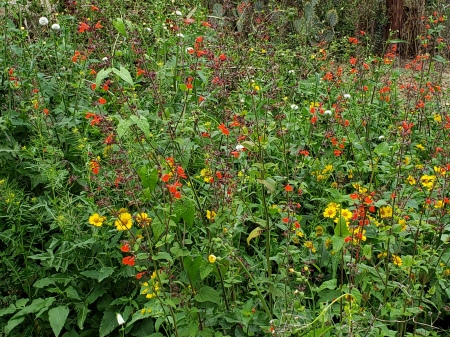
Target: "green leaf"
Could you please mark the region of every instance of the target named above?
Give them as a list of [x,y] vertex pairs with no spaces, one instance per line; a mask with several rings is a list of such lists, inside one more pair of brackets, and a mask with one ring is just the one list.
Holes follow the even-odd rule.
[[50,305],[54,302],[55,298],[54,297],[50,297],[45,299],[40,298],[33,300],[33,302],[29,305],[25,307],[15,314],[12,318],[13,319],[30,314],[31,313],[38,313],[40,310],[42,314],[42,312],[47,310]]
[[259,227],[255,227],[257,228],[253,229],[247,238],[247,244],[250,245],[250,241],[255,238],[259,236],[263,231],[263,229]]
[[370,260],[372,256],[372,246],[370,245],[364,245],[363,248],[363,253],[364,257],[368,260]]
[[268,191],[272,193],[275,191],[276,181],[269,177],[265,178],[267,179],[257,179],[257,182],[264,185],[268,190]]
[[122,66],[121,65],[120,69],[114,68],[112,68],[112,71],[126,82],[132,86],[134,86],[134,83],[132,77],[130,73],[127,69]]
[[25,318],[23,315],[22,317],[21,317],[14,319],[10,319],[7,324],[5,328],[4,329],[5,333],[8,334],[17,326],[23,322]]
[[149,165],[144,165],[146,166],[141,166],[137,171],[142,183],[142,187],[144,188],[148,188],[151,193],[155,188],[158,181],[158,169],[154,168]]
[[200,288],[194,298],[197,302],[212,302],[218,304],[219,304],[220,300],[219,293],[214,289],[208,286],[202,286],[204,287]]
[[84,271],[79,274],[83,274],[81,275],[91,278],[97,279],[98,282],[100,282],[114,273],[114,268],[110,267],[103,267],[99,270]]
[[119,33],[120,34],[125,37],[127,37],[127,34],[125,24],[122,18],[117,18],[117,19],[113,21],[113,25]]
[[434,60],[440,63],[444,63],[444,64],[448,62],[445,58],[439,55],[437,55],[433,57],[433,61]]
[[201,281],[200,274],[200,268],[203,262],[202,256],[198,256],[193,260],[191,257],[187,256],[183,259],[183,264],[186,271],[187,272],[192,283],[195,285]]
[[325,289],[329,289],[332,290],[336,289],[337,284],[337,280],[335,279],[331,279],[333,280],[330,280],[323,282],[317,290],[317,292],[319,292]]
[[119,138],[122,138],[128,130],[132,123],[133,122],[129,119],[124,119],[120,118],[119,121],[117,128],[117,134]]
[[376,154],[379,156],[387,156],[390,154],[390,150],[389,145],[385,142],[378,144],[374,149],[375,154]]
[[76,289],[71,286],[69,286],[66,290],[65,288],[65,293],[66,293],[68,298],[80,300],[80,298]]
[[213,264],[209,263],[200,268],[200,278],[203,280],[212,272],[214,268]]
[[146,117],[141,115],[142,116],[131,115],[130,118],[144,134],[147,139],[150,138],[150,127],[148,121]]
[[0,310],[0,317],[14,313],[17,309],[14,305],[15,304],[11,304],[6,308],[4,308]]
[[386,44],[390,44],[403,43],[409,43],[405,40],[397,39],[394,39],[386,41]]
[[172,265],[173,261],[173,260],[170,254],[166,252],[157,252],[159,253],[151,258],[154,260],[166,260],[170,262]]
[[49,315],[49,322],[55,336],[58,337],[67,319],[69,312],[69,308],[66,306],[58,306],[58,307],[50,309],[48,313]]
[[348,228],[347,227],[345,218],[342,216],[340,216],[338,221],[336,225],[334,230],[334,234],[341,237],[345,237],[348,236],[349,232]]
[[102,69],[97,73],[95,83],[97,88],[99,88],[103,80],[109,76],[109,73],[113,70],[110,68],[106,68],[108,69]]
[[55,281],[49,278],[44,278],[37,281],[33,284],[34,287],[39,288],[43,288],[49,285],[55,285]]
[[175,204],[174,208],[174,212],[178,215],[178,218],[182,218],[188,226],[192,226],[194,221],[195,213],[195,206],[193,201],[189,199],[185,198],[181,199],[178,199]]
[[83,304],[81,307],[77,308],[78,313],[77,318],[77,324],[80,330],[83,330],[84,328],[84,323],[87,317],[87,314],[92,310],[88,309],[88,308],[87,304]]
[[115,328],[119,326],[116,317],[116,312],[106,311],[104,314],[100,325],[99,332],[100,337],[108,336]]

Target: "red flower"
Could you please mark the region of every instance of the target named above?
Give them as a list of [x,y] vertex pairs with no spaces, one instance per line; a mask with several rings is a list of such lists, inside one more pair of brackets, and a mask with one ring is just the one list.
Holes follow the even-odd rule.
[[107,102],[105,98],[101,97],[100,97],[98,101],[99,104],[102,105],[106,103]]
[[219,57],[219,60],[223,62],[224,61],[227,59],[226,55],[222,53]]
[[358,44],[358,39],[354,37],[349,37],[348,39],[350,43],[354,44]]
[[100,173],[99,172],[100,167],[99,163],[95,161],[91,161],[90,164],[90,168],[92,173],[96,175]]
[[351,236],[347,236],[344,240],[345,243],[348,243],[352,241],[352,237]]
[[96,29],[100,29],[104,27],[101,25],[101,21],[99,21],[95,24],[94,28]]
[[141,272],[135,275],[136,279],[140,279],[147,273],[145,272]]
[[49,109],[44,108],[43,111],[43,113],[47,116],[49,113]]
[[187,179],[185,178],[187,178],[187,174],[186,176],[184,169],[180,166],[177,166],[177,173],[179,177]]
[[168,174],[164,174],[161,178],[162,181],[164,182],[168,182],[170,179],[170,175]]
[[121,249],[122,252],[130,252],[131,250],[131,249],[128,243],[126,243],[122,245],[120,249]]
[[134,266],[135,264],[135,260],[134,256],[127,256],[122,259],[122,263],[125,265]]
[[207,27],[211,27],[211,24],[208,22],[204,22],[206,21],[202,22],[202,26]]
[[333,151],[335,156],[337,157],[341,155],[342,153],[342,151],[337,149]]
[[350,193],[350,198],[353,200],[357,200],[358,198],[358,194],[356,193],[352,193],[351,195]]
[[90,30],[90,26],[87,24],[83,22],[80,22],[79,26],[78,27],[78,32],[81,33],[85,33],[83,32],[88,31]]
[[110,145],[114,143],[114,134],[112,133],[108,135],[104,141],[105,144]]
[[291,185],[287,184],[284,189],[285,189],[286,192],[290,192],[294,190],[293,189]]
[[224,135],[228,136],[230,133],[227,127],[226,127],[223,123],[218,126],[218,127]]
[[283,219],[282,217],[282,222],[285,223],[289,223],[289,217],[284,217]]
[[309,151],[305,150],[300,150],[298,153],[301,155],[305,156],[309,156]]
[[93,5],[91,7],[92,12],[93,11],[99,11],[100,10],[97,6]]

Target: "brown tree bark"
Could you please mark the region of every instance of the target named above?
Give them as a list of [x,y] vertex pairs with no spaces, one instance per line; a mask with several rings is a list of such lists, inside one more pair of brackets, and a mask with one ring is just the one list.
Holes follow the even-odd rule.
[[385,35],[385,39],[394,38],[400,38],[401,36],[402,24],[403,12],[404,0],[386,0],[386,4],[387,14],[389,18],[388,24],[386,28]]

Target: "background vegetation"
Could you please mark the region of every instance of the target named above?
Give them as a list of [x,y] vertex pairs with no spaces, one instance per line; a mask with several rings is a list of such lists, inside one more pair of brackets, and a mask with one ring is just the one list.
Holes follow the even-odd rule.
[[75,1],[1,1],[0,79],[0,336],[266,336],[448,336],[450,304],[450,188],[448,73],[448,5],[444,1],[405,1],[401,34],[389,33],[389,13],[384,2],[339,0],[283,1]]

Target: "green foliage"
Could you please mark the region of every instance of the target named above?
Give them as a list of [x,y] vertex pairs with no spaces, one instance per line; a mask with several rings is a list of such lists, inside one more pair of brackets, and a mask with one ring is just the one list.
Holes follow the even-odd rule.
[[33,15],[5,5],[7,22],[0,35],[1,84],[0,107],[0,247],[0,335],[17,336],[260,336],[369,335],[375,331],[379,336],[436,335],[443,333],[450,295],[449,154],[448,134],[450,119],[445,102],[447,88],[438,67],[447,64],[447,43],[441,39],[446,21],[439,13],[429,16],[421,44],[421,54],[403,68],[394,68],[398,60],[396,41],[388,41],[381,55],[370,55],[371,38],[364,32],[336,39],[346,18],[333,2],[305,1],[300,9],[294,2],[267,2],[211,3],[209,10],[201,3],[141,2],[58,3],[60,14],[48,13],[50,25],[41,25]]

